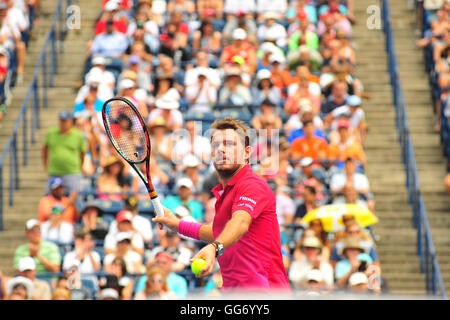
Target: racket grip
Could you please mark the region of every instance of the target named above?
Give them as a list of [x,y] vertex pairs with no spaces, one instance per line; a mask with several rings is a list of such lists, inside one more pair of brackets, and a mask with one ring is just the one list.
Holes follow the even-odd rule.
[[164,216],[164,210],[159,198],[160,197],[156,197],[152,199],[151,199],[153,207],[154,207],[155,213],[157,217],[161,217]]

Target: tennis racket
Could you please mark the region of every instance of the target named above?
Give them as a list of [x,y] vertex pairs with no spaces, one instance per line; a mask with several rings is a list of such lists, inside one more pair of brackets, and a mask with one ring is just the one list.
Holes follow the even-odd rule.
[[[144,182],[149,194],[157,217],[164,216],[164,211],[152,182],[150,174],[150,162],[151,144],[147,128],[143,119],[139,112],[132,102],[125,98],[119,97],[108,99],[104,104],[102,110],[102,116],[105,129],[109,139],[116,150],[130,165]],[[139,169],[137,165],[141,164],[145,161],[146,169],[146,177]]]

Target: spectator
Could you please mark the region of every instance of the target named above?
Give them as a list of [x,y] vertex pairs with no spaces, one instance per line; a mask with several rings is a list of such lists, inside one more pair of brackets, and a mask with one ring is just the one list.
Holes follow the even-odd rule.
[[331,94],[327,98],[327,99],[322,102],[321,109],[322,114],[326,116],[331,112],[338,107],[345,105],[348,97],[348,86],[346,82],[337,80],[331,86]]
[[[131,228],[142,237],[143,242],[148,242],[152,241],[153,237],[153,233],[151,225],[148,219],[143,217],[139,213],[138,198],[132,196],[125,199],[124,210],[132,214],[132,224]],[[109,234],[115,234],[119,232],[118,227],[120,223],[117,217],[116,220],[111,222],[109,229]],[[128,213],[123,214],[126,219],[131,217]],[[127,229],[123,229],[123,225],[120,231],[128,230]],[[127,220],[123,220],[121,221],[127,223]]]
[[31,300],[32,296],[32,293],[34,289],[32,281],[30,279],[20,276],[18,276],[13,278],[7,283],[6,288],[7,296],[7,300]]
[[103,240],[108,232],[108,224],[102,219],[103,211],[99,204],[97,200],[90,200],[85,204],[81,213],[82,215],[79,227],[82,230],[87,233],[90,233],[92,237],[96,240]]
[[287,21],[290,25],[294,24],[296,19],[301,20],[305,20],[315,24],[317,23],[317,10],[314,5],[310,4],[308,0],[296,0],[290,4],[286,14]]
[[327,144],[326,140],[315,135],[315,127],[313,122],[307,119],[303,124],[304,137],[297,138],[293,141],[292,146],[292,158],[295,160],[299,160],[303,158],[308,157],[314,160],[321,160],[327,158]]
[[242,84],[242,76],[241,71],[237,68],[229,68],[227,71],[223,88],[220,91],[218,101],[219,105],[227,105],[232,106],[236,108],[242,108],[251,104],[252,104],[252,97],[249,88]]
[[353,273],[349,279],[349,287],[352,293],[359,294],[367,294],[371,292],[368,289],[368,279],[366,275],[364,273],[360,272],[355,272],[357,273]]
[[46,241],[50,241],[59,244],[67,244],[73,241],[73,233],[74,229],[72,224],[67,222],[63,221],[61,216],[64,211],[64,207],[57,204],[52,209],[50,213],[49,220],[41,224],[42,239]]
[[[144,242],[143,238],[139,232],[135,230],[133,223],[135,216],[129,211],[125,209],[117,213],[116,219],[116,223],[113,225],[111,224],[109,231],[105,238],[104,246],[106,254],[115,253],[122,249],[121,254],[122,256],[126,254],[127,251],[124,249],[129,249],[143,256],[144,252]],[[119,247],[119,242],[122,241],[126,242],[129,237],[131,247],[129,248],[124,245]],[[132,269],[130,266],[128,269]],[[121,237],[118,236],[121,234]],[[124,236],[128,235],[128,237]]]
[[309,157],[304,157],[300,162],[300,171],[296,168],[292,178],[296,179],[294,186],[297,190],[298,198],[302,198],[303,193],[306,186],[311,186],[315,188],[316,192],[316,200],[321,203],[326,200],[325,195],[325,177],[323,172],[319,166],[312,164],[314,163],[313,159]]
[[162,117],[165,121],[169,132],[172,132],[183,127],[183,117],[182,113],[178,110],[180,106],[179,102],[171,98],[165,97],[156,100],[155,104],[156,108],[150,112],[148,122],[151,123],[158,117]]
[[128,232],[119,232],[115,237],[116,246],[116,250],[106,255],[104,259],[104,265],[105,271],[109,272],[114,268],[110,266],[114,263],[116,258],[120,258],[124,260],[126,264],[126,269],[130,273],[141,273],[144,267],[142,264],[142,256],[131,248],[132,235]]
[[349,279],[354,272],[363,271],[361,268],[362,262],[357,258],[365,251],[360,245],[359,240],[353,238],[349,238],[345,243],[342,253],[345,259],[341,260],[336,264],[335,271],[336,283],[337,287],[342,288],[347,288]]
[[348,158],[352,158],[360,161],[363,167],[366,165],[366,156],[364,151],[361,145],[355,138],[350,135],[350,125],[348,120],[340,120],[337,125],[338,129],[339,137],[339,142],[330,142],[328,154],[329,159],[337,161],[341,164]]
[[220,59],[220,67],[227,69],[232,63],[232,58],[235,56],[240,56],[244,59],[245,63],[248,67],[247,74],[252,75],[255,73],[257,65],[256,56],[256,50],[254,46],[247,41],[248,34],[245,30],[241,28],[236,28],[233,32],[232,36],[233,40],[232,44],[224,47]]
[[184,157],[182,166],[182,175],[185,176],[191,180],[193,184],[194,194],[195,196],[199,196],[202,192],[205,177],[199,172],[199,168],[201,164],[200,160],[193,154],[189,154]]
[[174,139],[170,132],[165,119],[161,116],[154,118],[153,122],[149,123],[148,126],[151,141],[153,158],[155,158],[158,165],[166,174],[170,175],[173,170],[173,165],[172,160]]
[[[185,299],[188,293],[187,286],[187,281],[181,276],[172,271],[172,266],[174,259],[170,253],[164,251],[158,253],[155,258],[155,261],[151,261],[151,263],[147,263],[148,268],[155,266],[163,270],[167,282],[167,286],[169,290],[174,292],[179,299]],[[145,284],[147,280],[147,275],[143,275],[138,281],[136,285],[136,295],[140,292],[145,290],[146,285]]]
[[197,83],[194,83],[186,88],[185,95],[190,105],[189,107],[189,111],[196,112],[210,112],[212,107],[217,101],[217,91],[216,87],[208,78],[208,73],[207,69],[199,69],[197,73],[198,79]]
[[257,32],[257,37],[260,43],[267,41],[271,41],[275,40],[276,45],[281,48],[286,47],[287,43],[287,35],[286,30],[281,24],[277,23],[278,15],[276,12],[268,11],[263,13],[264,20],[264,24],[259,25]]
[[126,51],[128,42],[124,34],[115,30],[114,24],[114,20],[108,19],[106,22],[105,32],[96,35],[89,50],[91,55],[102,55],[106,57],[114,58],[118,59]]
[[44,145],[42,150],[44,167],[48,174],[48,182],[50,183],[54,177],[61,177],[66,191],[70,194],[70,197],[73,203],[81,187],[81,169],[83,164],[86,146],[82,133],[73,127],[71,112],[63,111],[59,113],[59,127],[49,128],[46,134]]
[[288,136],[288,140],[291,144],[296,138],[304,137],[303,122],[308,121],[312,121],[314,125],[315,129],[314,134],[319,137],[326,139],[325,131],[324,133],[323,128],[323,122],[319,116],[315,113],[313,108],[308,98],[301,98],[298,102],[298,113],[291,115],[289,119],[286,123],[284,127],[285,127],[286,136]]
[[370,187],[369,182],[367,176],[363,173],[356,171],[356,161],[351,158],[346,158],[345,163],[344,172],[337,172],[331,176],[330,184],[330,188],[331,192],[336,193],[341,193],[346,183],[349,182],[353,184],[358,193],[365,194],[363,195],[368,196],[370,191]]
[[94,77],[97,78],[99,82],[100,85],[104,85],[109,87],[112,91],[114,88],[116,83],[116,79],[114,75],[111,71],[106,70],[106,60],[103,56],[99,55],[92,57],[92,67],[86,75],[85,77],[86,81],[93,72],[96,76]]
[[193,39],[192,48],[195,53],[199,51],[203,51],[207,54],[207,58],[210,64],[217,66],[218,61],[217,57],[220,53],[221,47],[222,34],[218,31],[214,30],[214,26],[213,19],[208,17],[203,19],[200,26],[198,30],[193,33]]
[[280,226],[294,222],[295,208],[295,204],[290,195],[290,187],[283,185],[281,185],[276,188],[276,210],[278,222]]
[[80,273],[83,278],[94,279],[94,283],[98,285],[97,281],[97,277],[87,276],[87,275],[99,272],[101,268],[101,258],[98,252],[94,251],[95,244],[90,233],[85,231],[77,231],[74,236],[74,250],[69,252],[64,255],[63,265],[72,265],[79,264],[79,269]]
[[26,222],[26,230],[25,235],[28,241],[27,243],[19,246],[14,253],[14,268],[18,270],[18,265],[21,258],[26,257],[31,257],[34,259],[36,266],[36,271],[38,274],[44,272],[60,272],[61,256],[58,246],[50,242],[45,241],[41,239],[41,226],[38,220],[34,219],[31,219]]
[[226,23],[223,29],[223,37],[226,43],[232,42],[233,38],[233,34],[236,29],[242,29],[246,31],[247,35],[247,39],[250,43],[255,44],[256,42],[257,25],[253,18],[253,16],[245,10],[239,10],[232,14],[228,13],[227,16]]
[[128,269],[128,265],[124,258],[118,256],[113,258],[109,264],[105,264],[105,270],[108,275],[107,279],[103,280],[107,283],[103,284],[106,288],[111,287],[117,288],[119,295],[119,300],[131,300],[133,292],[134,287],[134,283],[133,279],[128,276],[128,272],[133,273]]
[[364,239],[362,230],[358,222],[354,221],[347,224],[345,231],[345,236],[340,240],[334,244],[332,250],[331,254],[330,259],[331,264],[335,267],[337,263],[345,258],[342,254],[343,254],[344,248],[348,239],[356,239],[359,243],[360,248],[372,258],[374,264],[379,265],[378,255],[376,248],[373,243],[373,241]]
[[172,300],[177,298],[175,293],[168,288],[167,283],[166,276],[162,270],[157,267],[153,267],[148,271],[147,275],[147,279],[145,283],[145,290],[136,293],[134,300]]
[[184,177],[177,180],[176,189],[177,195],[170,195],[165,198],[162,202],[163,205],[173,211],[177,206],[183,205],[189,208],[192,217],[198,221],[202,221],[204,213],[202,206],[200,202],[194,199],[193,195],[194,191],[194,184],[188,177]]
[[210,67],[210,63],[208,61],[208,57],[207,53],[202,51],[198,51],[195,55],[196,59],[195,60],[197,66],[192,68],[188,66],[186,69],[184,81],[185,86],[186,90],[188,87],[197,83],[199,73],[206,74],[209,81],[211,85],[218,89],[221,83],[219,73],[217,69]]
[[297,13],[298,22],[291,23],[288,30],[289,42],[288,48],[290,52],[297,51],[301,45],[305,45],[309,48],[313,50],[318,50],[319,46],[319,37],[315,31],[315,27],[311,23],[312,21],[308,19],[307,15],[303,12]]
[[41,198],[38,205],[38,209],[39,221],[42,223],[46,221],[50,218],[51,214],[51,210],[57,205],[61,206],[65,208],[61,215],[61,219],[67,223],[74,224],[79,218],[79,213],[77,209],[73,203],[73,197],[69,197],[65,196],[65,189],[63,183],[63,179],[59,177],[54,177],[50,182],[50,194]]
[[266,99],[261,102],[260,114],[256,116],[252,119],[252,123],[253,129],[257,130],[264,129],[276,129],[280,130],[282,127],[282,119],[274,113],[275,105],[272,101]]
[[305,238],[295,250],[294,255],[294,261],[292,261],[289,271],[289,280],[293,282],[296,287],[304,287],[306,283],[306,277],[309,271],[315,269],[320,270],[324,280],[325,284],[328,288],[332,288],[334,280],[333,275],[333,267],[328,263],[321,260],[321,256],[320,254],[323,247],[320,241],[317,237],[310,236]]
[[127,29],[127,21],[122,18],[116,18],[119,8],[119,4],[115,1],[107,1],[101,16],[97,22],[95,26],[95,35],[98,35],[108,31],[108,24],[111,20],[115,31],[126,35]]
[[306,213],[319,207],[316,200],[316,191],[314,187],[308,185],[304,187],[303,198],[303,203],[296,208],[295,217],[294,216],[294,221],[299,224],[302,222],[302,218],[306,215]]
[[98,199],[107,200],[118,201],[122,201],[122,194],[126,193],[129,187],[129,181],[124,171],[124,165],[121,159],[115,156],[110,156],[104,164],[102,174],[98,178],[97,185]]
[[263,101],[269,100],[278,107],[281,107],[281,93],[280,89],[274,86],[271,77],[271,72],[267,69],[260,69],[256,75],[256,81],[257,79],[256,87],[252,88],[252,93],[253,105],[257,106],[261,105]]
[[51,288],[49,284],[45,281],[36,278],[36,265],[34,259],[30,257],[24,257],[19,260],[18,267],[18,273],[17,275],[28,279],[32,281],[33,287],[31,300],[50,300],[51,296]]
[[85,101],[86,97],[91,96],[90,100],[94,98],[97,100],[105,101],[113,97],[114,95],[113,89],[112,89],[107,85],[101,83],[102,71],[98,68],[93,68],[87,76],[86,75],[85,83],[78,91],[77,95],[75,99],[75,103],[77,107],[76,111],[83,106],[78,105]]
[[186,242],[182,241],[181,237],[177,233],[170,230],[164,231],[166,232],[160,231],[160,244],[147,253],[147,263],[148,265],[153,263],[160,252],[165,252],[170,254],[173,259],[171,266],[173,272],[179,272],[183,270],[191,264],[189,260],[192,256],[192,251],[187,247]]
[[188,120],[185,124],[185,130],[182,136],[176,143],[174,147],[174,157],[178,164],[186,157],[190,154],[195,155],[201,162],[205,163],[209,163],[210,156],[211,152],[210,144],[208,138],[201,135],[201,128],[196,121],[192,120]]

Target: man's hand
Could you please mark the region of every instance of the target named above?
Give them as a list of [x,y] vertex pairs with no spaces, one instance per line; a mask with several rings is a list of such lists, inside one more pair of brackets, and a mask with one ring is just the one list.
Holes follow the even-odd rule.
[[204,247],[191,259],[191,263],[196,259],[200,258],[205,260],[206,261],[206,265],[205,266],[201,271],[201,273],[196,277],[205,277],[211,274],[213,270],[215,265],[216,251],[215,246],[211,244],[209,244]]
[[169,209],[163,206],[164,212],[164,216],[162,217],[156,217],[152,219],[153,222],[161,224],[160,225],[162,229],[162,225],[166,226],[170,229],[175,232],[178,232],[178,228],[180,221]]

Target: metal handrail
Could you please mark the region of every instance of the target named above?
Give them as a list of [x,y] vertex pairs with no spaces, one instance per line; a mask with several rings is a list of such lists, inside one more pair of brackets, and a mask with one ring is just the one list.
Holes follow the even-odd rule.
[[393,100],[396,111],[396,125],[400,143],[402,150],[402,156],[405,167],[407,180],[406,184],[408,191],[409,200],[413,213],[413,225],[417,230],[417,253],[420,259],[420,266],[421,272],[425,274],[426,287],[427,293],[437,296],[439,292],[444,299],[448,298],[437,258],[433,242],[427,213],[421,193],[416,161],[414,150],[411,139],[409,129],[409,123],[406,111],[406,107],[399,75],[395,46],[393,39],[393,33],[389,5],[387,0],[381,0],[382,8],[383,27],[386,41],[386,49],[388,56],[388,64],[390,76],[390,80],[393,91]]
[[[28,151],[29,145],[36,142],[35,133],[40,127],[40,104],[42,99],[43,108],[47,108],[47,91],[49,87],[53,87],[53,79],[58,70],[57,67],[57,60],[59,56],[64,53],[63,46],[64,35],[67,31],[66,19],[67,11],[66,9],[70,4],[72,0],[59,0],[54,12],[51,26],[45,39],[43,47],[35,68],[33,78],[29,86],[14,124],[13,132],[2,151],[0,158],[0,231],[4,231],[4,224],[3,209],[4,199],[3,168],[9,154],[9,165],[10,169],[9,178],[9,198],[8,200],[10,208],[14,203],[14,191],[19,189],[19,167],[28,165]],[[23,148],[22,155],[22,164],[20,164],[17,146],[18,138],[22,139]],[[59,42],[59,50],[55,47]],[[39,80],[42,75],[42,81]],[[19,130],[22,125],[22,131]]]

